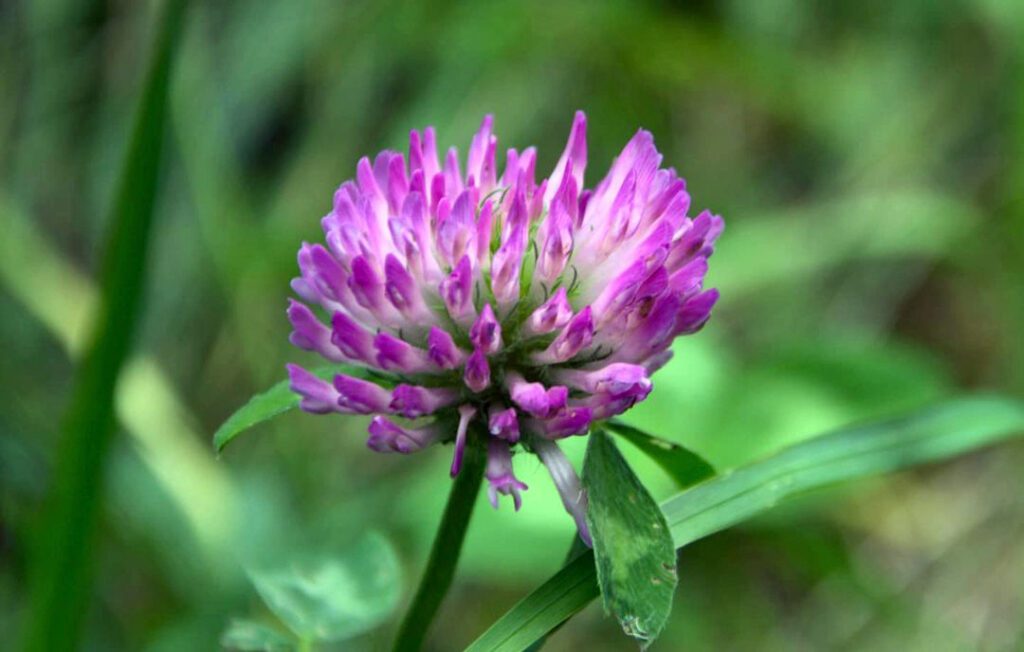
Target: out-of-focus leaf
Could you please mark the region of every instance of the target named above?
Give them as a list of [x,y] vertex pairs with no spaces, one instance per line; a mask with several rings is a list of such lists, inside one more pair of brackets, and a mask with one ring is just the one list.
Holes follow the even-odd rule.
[[583,479],[589,498],[587,521],[593,541],[598,580],[605,608],[617,618],[625,633],[638,641],[644,649],[660,634],[670,614],[673,594],[678,580],[676,570],[676,552],[665,518],[658,506],[628,465],[609,436],[602,429],[595,429],[590,435],[584,466]]
[[[661,504],[677,548],[751,518],[790,497],[839,482],[952,457],[1024,433],[1024,403],[1015,399],[987,396],[957,399],[898,418],[847,428],[795,445],[773,456],[722,475],[676,495]],[[503,616],[467,649],[472,652],[491,651],[511,652],[525,648],[582,609],[599,593],[592,554],[584,554],[562,569]]]
[[[300,396],[291,391],[288,379],[277,383],[267,390],[254,396],[244,405],[232,414],[216,431],[213,438],[214,447],[219,454],[233,439],[246,430],[267,420],[296,408],[301,400]],[[339,365],[331,365],[310,370],[315,376],[328,380],[338,373],[344,373],[358,377],[366,377],[366,371],[355,367]]]
[[295,641],[290,637],[268,625],[250,620],[235,619],[231,621],[220,639],[220,643],[223,648],[240,652],[280,652],[296,649]]
[[684,489],[716,475],[713,467],[699,455],[676,443],[655,436],[617,420],[608,422],[608,428],[623,437],[647,455],[672,477],[680,489]]
[[328,641],[350,638],[371,629],[385,620],[396,606],[400,595],[400,575],[398,559],[391,545],[382,536],[371,533],[336,555],[311,558],[280,568],[267,568],[249,571],[253,584],[269,608],[302,639]]
[[[714,285],[727,293],[752,292],[775,283],[783,283],[807,277],[846,262],[889,257],[937,257],[962,240],[978,220],[977,210],[954,197],[921,190],[903,192],[865,193],[771,214],[730,225],[728,244],[716,252],[712,275]],[[787,256],[763,256],[759,253],[766,250],[787,251]],[[900,215],[899,221],[891,220],[890,215]]]

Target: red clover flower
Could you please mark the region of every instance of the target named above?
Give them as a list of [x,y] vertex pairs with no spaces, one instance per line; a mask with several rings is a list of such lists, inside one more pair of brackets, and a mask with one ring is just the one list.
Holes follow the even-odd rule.
[[[511,496],[518,511],[525,486],[513,473],[512,454],[517,445],[537,454],[549,471],[584,540],[590,543],[585,520],[586,496],[575,473],[556,441],[589,432],[590,424],[622,413],[651,393],[651,375],[670,359],[673,338],[698,331],[708,319],[719,293],[702,288],[714,242],[724,228],[722,218],[705,210],[691,219],[685,181],[665,167],[649,132],[638,130],[594,189],[583,188],[587,155],[585,114],[577,112],[564,153],[548,178],[535,181],[536,149],[507,150],[505,170],[498,176],[492,116],[487,116],[472,141],[464,171],[454,147],[440,161],[433,128],[411,132],[408,156],[390,150],[359,161],[355,181],[345,181],[335,193],[332,210],[322,220],[326,245],[304,243],[298,253],[300,275],[291,285],[305,303],[293,300],[287,312],[293,327],[290,342],[332,361],[365,367],[366,379],[340,373],[328,382],[294,364],[288,367],[291,384],[306,412],[373,415],[367,445],[377,452],[411,453],[439,442],[455,442],[451,474],[458,474],[471,424],[487,431],[487,477],[491,502],[497,508],[499,495]],[[330,319],[322,322],[306,304],[319,306]]]

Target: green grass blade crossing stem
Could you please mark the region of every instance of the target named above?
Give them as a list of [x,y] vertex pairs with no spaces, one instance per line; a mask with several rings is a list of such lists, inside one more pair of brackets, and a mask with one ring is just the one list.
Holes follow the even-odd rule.
[[[949,458],[1024,432],[1024,403],[1017,400],[995,397],[960,398],[904,417],[843,429],[793,446],[773,456],[716,477],[672,497],[661,504],[677,548],[758,515],[783,500],[814,489],[844,481]],[[592,551],[573,560],[504,615],[467,649],[472,652],[510,652],[524,649],[575,614],[599,595]]]

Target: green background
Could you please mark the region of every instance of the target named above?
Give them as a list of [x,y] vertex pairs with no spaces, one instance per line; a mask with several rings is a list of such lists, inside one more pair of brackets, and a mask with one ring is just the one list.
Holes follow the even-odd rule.
[[[434,123],[441,143],[465,148],[483,113],[494,112],[501,147],[537,144],[542,172],[555,165],[576,108],[588,112],[591,185],[638,126],[652,130],[666,161],[686,178],[696,209],[711,208],[727,219],[708,280],[723,296],[708,329],[677,344],[677,358],[655,377],[656,390],[628,421],[690,447],[725,469],[847,422],[897,413],[971,388],[1024,392],[1024,10],[1016,0],[817,2],[367,2],[228,0],[191,6],[175,72],[142,332],[117,394],[120,429],[108,467],[97,572],[85,647],[97,650],[211,650],[230,617],[270,618],[243,569],[351,541],[370,528],[384,533],[398,548],[410,597],[448,488],[449,449],[437,448],[409,458],[368,452],[362,420],[291,414],[240,437],[218,461],[209,446],[213,429],[250,395],[283,378],[285,361],[313,362],[287,344],[286,298],[299,242],[316,240],[334,188],[353,173],[358,156],[403,147],[408,129]],[[675,612],[656,650],[1015,650],[1024,646],[1023,448],[1016,443],[927,469],[811,495],[751,524],[688,546],[680,555]],[[49,482],[59,422],[94,304],[98,252],[154,27],[154,2],[13,2],[0,3],[0,498],[0,648],[13,641],[24,615],[29,538]],[[559,565],[574,529],[539,462],[522,457],[516,471],[529,486],[521,513],[480,503],[459,576],[431,639],[432,650],[458,650]],[[634,650],[595,605],[550,639],[548,650]],[[668,477],[624,443],[622,449],[658,498],[672,492]],[[337,648],[369,650],[387,646],[392,623]],[[585,441],[569,446],[578,463]]]

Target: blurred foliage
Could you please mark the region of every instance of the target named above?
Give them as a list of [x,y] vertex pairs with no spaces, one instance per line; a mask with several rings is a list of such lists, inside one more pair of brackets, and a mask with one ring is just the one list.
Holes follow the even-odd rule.
[[[108,472],[102,547],[86,649],[171,650],[212,648],[231,617],[251,613],[258,600],[243,568],[378,529],[396,543],[408,578],[421,569],[449,484],[445,449],[399,459],[366,452],[363,421],[287,415],[255,431],[216,461],[208,443],[215,428],[253,393],[282,379],[284,362],[311,360],[288,346],[285,301],[299,241],[315,239],[335,186],[353,173],[358,156],[403,145],[408,129],[435,123],[440,141],[465,147],[483,112],[494,112],[502,144],[538,144],[541,170],[554,165],[575,108],[589,112],[592,182],[638,126],[652,129],[667,161],[686,177],[697,208],[710,207],[728,220],[709,278],[724,296],[707,330],[677,345],[677,359],[656,376],[657,391],[628,417],[638,427],[690,446],[719,468],[729,468],[831,427],[928,403],[968,387],[1024,391],[1024,5],[1014,0],[805,3],[787,0],[684,3],[611,1],[518,3],[294,0],[198,2],[189,19],[172,90],[170,138],[151,256],[143,337],[119,387],[117,412],[122,428]],[[1024,645],[1023,449],[1011,444],[940,467],[808,497],[749,526],[695,543],[681,552],[676,607],[656,650],[1019,649]],[[0,338],[5,344],[0,391],[0,648],[23,622],[28,536],[50,477],[57,423],[95,303],[96,256],[154,25],[156,3],[11,0],[0,4]],[[523,457],[517,471],[530,488],[520,514],[478,506],[455,589],[433,631],[433,650],[459,649],[560,564],[573,527],[539,463]],[[546,650],[631,649],[615,622],[593,607],[553,636]],[[633,449],[622,450],[657,497],[671,492],[671,478]],[[391,624],[347,642],[344,649],[378,649],[388,642]],[[570,454],[578,464],[585,441],[576,441]]]
[[[249,578],[267,606],[296,636],[296,643],[308,645],[315,643],[350,639],[380,624],[389,616],[398,602],[400,582],[397,557],[388,542],[378,535],[369,534],[344,550],[325,552],[299,560],[292,560],[284,566],[279,559],[269,563],[276,565],[250,569]],[[261,649],[241,645],[260,637],[273,646],[280,643],[267,633],[258,623],[237,620],[232,622],[221,641],[228,647],[243,649]]]

